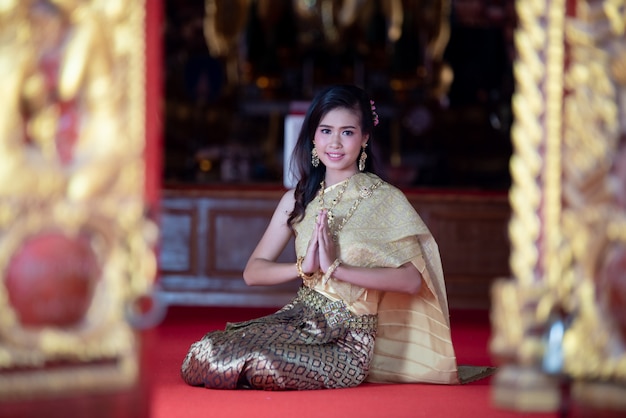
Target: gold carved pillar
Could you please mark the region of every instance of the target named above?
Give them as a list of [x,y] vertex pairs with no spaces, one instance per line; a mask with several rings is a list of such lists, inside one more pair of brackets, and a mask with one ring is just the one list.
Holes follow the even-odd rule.
[[[148,325],[137,301],[150,299],[157,266],[153,249],[158,231],[149,214],[156,184],[145,161],[155,162],[153,150],[150,156],[146,131],[155,133],[154,127],[146,128],[146,86],[156,89],[155,76],[146,81],[146,8],[144,1],[58,0],[9,0],[0,2],[0,97],[3,103],[0,115],[0,402],[11,403],[25,399],[52,398],[56,396],[122,391],[138,385],[141,365],[141,339],[137,328]],[[136,404],[131,408],[121,408],[134,416],[140,416]]]
[[509,227],[512,250],[510,262],[514,278],[498,280],[493,288],[491,353],[502,364],[491,389],[496,406],[518,410],[555,411],[564,404],[563,393],[571,393],[573,404],[586,408],[600,408],[618,411],[626,410],[626,13],[625,0],[534,0],[516,2],[519,24],[515,38],[518,56],[515,66],[516,92],[513,99],[515,122],[512,133],[515,149],[510,165],[514,183],[509,194],[513,215]]

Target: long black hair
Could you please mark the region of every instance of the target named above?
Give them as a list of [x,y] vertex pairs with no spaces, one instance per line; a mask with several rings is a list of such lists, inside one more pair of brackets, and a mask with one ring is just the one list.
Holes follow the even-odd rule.
[[373,142],[374,116],[369,95],[362,89],[353,85],[335,85],[326,88],[318,93],[311,102],[304,119],[291,159],[291,171],[298,180],[295,190],[295,203],[293,211],[289,214],[288,223],[291,227],[303,218],[305,209],[308,203],[312,201],[319,189],[320,184],[325,177],[326,168],[322,162],[315,168],[311,162],[311,154],[314,147],[314,142],[315,133],[321,121],[326,114],[334,109],[341,108],[353,110],[360,115],[361,132],[365,135],[369,135],[368,145],[365,149],[367,157],[365,164],[365,171],[376,173],[375,160],[372,154]]

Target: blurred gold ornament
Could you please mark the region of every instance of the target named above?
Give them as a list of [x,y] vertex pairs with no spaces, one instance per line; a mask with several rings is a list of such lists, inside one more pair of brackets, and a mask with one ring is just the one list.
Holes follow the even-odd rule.
[[[145,216],[143,151],[145,146],[144,71],[144,1],[54,0],[43,2],[0,1],[0,95],[5,102],[0,117],[0,271],[4,280],[0,281],[0,398],[34,396],[43,392],[78,389],[109,389],[135,383],[138,370],[138,340],[131,323],[142,322],[125,316],[138,298],[151,294],[156,271],[154,251],[156,225]],[[52,289],[58,297],[46,301],[38,300],[37,286],[31,289],[20,287],[27,276],[44,288],[56,280],[69,286]],[[68,249],[67,257],[50,257],[60,246]],[[46,370],[45,365],[58,362],[72,366]],[[31,260],[36,259],[48,266],[46,275]],[[28,326],[29,321],[42,326]]]
[[[606,384],[626,395],[626,319],[614,298],[626,299],[626,293],[619,285],[625,276],[620,268],[626,257],[626,200],[620,186],[626,179],[623,159],[626,152],[625,133],[626,98],[622,72],[624,43],[623,18],[624,0],[608,0],[597,2],[577,0],[575,16],[567,16],[565,0],[547,4],[539,2],[518,2],[519,27],[515,36],[519,58],[516,63],[517,90],[513,100],[516,119],[512,132],[515,152],[511,160],[513,182],[510,199],[514,214],[508,230],[512,244],[511,264],[514,280],[500,280],[493,288],[491,353],[502,361],[503,373],[494,380],[495,403],[516,409],[557,410],[560,400],[558,377],[565,376],[579,388],[593,382]],[[533,406],[535,392],[523,383],[531,375],[541,382],[544,399]],[[588,394],[581,401],[603,407],[619,408],[618,403],[601,405],[602,399]]]

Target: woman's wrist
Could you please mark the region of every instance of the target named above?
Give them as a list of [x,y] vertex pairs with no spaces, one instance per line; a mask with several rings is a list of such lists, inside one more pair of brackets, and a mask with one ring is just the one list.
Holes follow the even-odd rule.
[[329,267],[324,274],[322,278],[322,283],[325,284],[328,282],[336,270],[342,262],[338,257]]
[[297,259],[296,266],[298,274],[298,276],[302,278],[304,280],[308,280],[312,279],[315,275],[315,273],[308,274],[303,271],[302,265],[304,258],[305,257],[298,257]]

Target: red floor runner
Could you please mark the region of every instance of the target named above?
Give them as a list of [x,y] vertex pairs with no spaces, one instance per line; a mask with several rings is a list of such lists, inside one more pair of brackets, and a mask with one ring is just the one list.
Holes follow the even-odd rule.
[[[557,414],[526,414],[496,409],[491,405],[489,379],[462,386],[450,386],[407,384],[382,385],[378,384],[365,384],[357,388],[347,389],[295,392],[234,391],[209,390],[187,386],[179,377],[179,367],[190,344],[199,339],[208,331],[223,328],[226,322],[242,321],[270,313],[275,309],[209,308],[171,308],[165,320],[154,332],[154,351],[153,366],[150,371],[154,381],[152,405],[152,418],[237,417],[257,418],[268,417],[378,418],[439,417],[514,417],[529,416],[538,418],[555,417]],[[491,365],[487,347],[490,331],[488,313],[484,311],[454,311],[451,316],[453,341],[455,345],[459,364]]]

